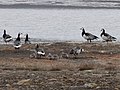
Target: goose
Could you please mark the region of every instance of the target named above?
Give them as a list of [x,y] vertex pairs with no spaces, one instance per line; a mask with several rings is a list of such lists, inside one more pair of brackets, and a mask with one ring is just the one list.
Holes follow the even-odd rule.
[[90,33],[86,33],[84,28],[80,28],[81,31],[82,29],[82,37],[88,41],[92,42],[91,41],[91,40],[98,39],[98,37]]
[[25,44],[31,44],[31,43],[28,37],[28,33],[27,35],[26,33]]
[[21,34],[23,33],[18,33],[18,35],[15,41],[14,40],[14,45],[13,45],[15,49],[18,49],[22,46],[20,38],[20,34]]
[[105,33],[105,29],[101,29],[102,33],[100,35],[104,41],[105,39],[106,42],[111,41],[116,41],[116,38],[112,36],[107,33]]
[[53,54],[53,60],[58,60],[59,58],[58,54]]
[[47,56],[47,59],[52,60],[55,58],[53,56],[50,52]]
[[12,41],[13,40],[11,36],[8,34],[6,34],[6,30],[4,30],[3,38],[6,43]]
[[70,50],[70,54],[73,54],[75,56],[79,55],[80,53],[84,51],[84,49],[82,49],[79,47],[75,47]]
[[69,57],[68,53],[65,53],[63,48],[62,50],[61,48],[60,53],[60,58],[63,58],[68,59]]
[[63,52],[61,52],[61,56],[59,57],[67,59],[69,58],[69,55],[67,53]]
[[52,54],[50,52],[47,56],[47,59],[52,60],[58,60],[59,58],[60,57],[56,54]]
[[36,56],[41,58],[41,56],[45,56],[45,52],[44,49],[40,48],[39,49],[39,45],[37,43],[35,49],[35,54],[38,55]]

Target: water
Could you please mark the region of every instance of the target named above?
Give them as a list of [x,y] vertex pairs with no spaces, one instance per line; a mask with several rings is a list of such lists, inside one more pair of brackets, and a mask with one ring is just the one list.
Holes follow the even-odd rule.
[[4,29],[6,29],[8,33],[14,37],[14,38],[16,37],[18,32],[21,32],[25,34],[28,33],[31,39],[32,38],[36,38],[42,40],[52,40],[73,41],[83,41],[85,40],[81,37],[81,33],[80,28],[83,27],[84,27],[87,32],[90,32],[100,37],[101,29],[101,28],[105,28],[108,33],[116,37],[119,42],[120,38],[120,10],[118,9],[0,9],[0,34],[2,38],[3,30]]

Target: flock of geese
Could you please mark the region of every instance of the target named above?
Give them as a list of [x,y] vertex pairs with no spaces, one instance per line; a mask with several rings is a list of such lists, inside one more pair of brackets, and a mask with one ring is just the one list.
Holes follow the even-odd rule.
[[[18,33],[18,35],[16,39],[15,40],[13,45],[15,49],[19,49],[22,45],[20,35],[23,33]],[[13,41],[12,35],[11,37],[9,34],[7,34],[6,30],[4,30],[3,37],[4,41],[6,44],[11,41]],[[25,44],[30,44],[31,43],[28,37],[28,33],[27,35],[26,33]]]
[[70,57],[69,54],[72,55],[73,55],[74,59],[75,58],[81,53],[85,50],[83,49],[82,49],[79,47],[75,47],[71,49],[69,53],[65,53],[64,51],[59,51],[61,52],[60,55],[56,54],[48,53],[48,54],[47,56],[44,50],[45,49],[39,48],[39,46],[37,43],[35,47],[34,53],[30,55],[30,58],[37,58],[38,59],[46,56],[47,59],[52,60],[56,60],[62,58],[68,59]]
[[[116,41],[116,38],[105,32],[105,29],[101,29],[102,33],[100,34],[101,38],[107,42],[108,42],[111,41],[109,42]],[[99,39],[98,38],[98,37],[90,33],[85,32],[85,30],[83,27],[79,29],[82,30],[82,37],[86,39],[87,41],[91,42],[91,40]]]
[[[45,53],[44,49],[41,49],[38,44],[36,44],[34,52],[31,56],[31,57],[38,58],[42,58],[40,57],[45,56],[46,53]],[[99,37],[90,33],[86,32],[84,28],[83,27],[79,29],[82,30],[82,37],[88,41],[91,42],[91,41],[99,38]],[[101,38],[107,42],[108,42],[111,41],[109,42],[116,41],[116,38],[105,32],[105,29],[101,29],[102,33],[100,34]],[[18,33],[17,37],[14,41],[13,46],[15,49],[20,49],[20,48],[22,45],[20,35],[23,33]],[[13,41],[12,35],[11,37],[9,34],[7,34],[6,30],[4,30],[3,37],[3,39],[6,44],[11,41]],[[69,54],[73,54],[75,56],[79,54],[84,50],[78,47],[75,47],[71,49]],[[56,55],[53,55],[50,53],[46,56],[50,59],[57,59],[58,57],[58,55],[54,54]],[[25,43],[26,44],[31,44],[30,40],[29,39],[28,34],[26,34]],[[62,57],[68,58],[68,54],[63,52],[62,53]]]

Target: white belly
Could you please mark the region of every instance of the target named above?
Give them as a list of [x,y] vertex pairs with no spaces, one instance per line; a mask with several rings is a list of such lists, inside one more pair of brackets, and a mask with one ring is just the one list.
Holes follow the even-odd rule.
[[102,34],[102,39],[105,40],[109,40],[109,38],[103,35]]
[[90,39],[90,37],[83,35],[83,38],[86,39]]

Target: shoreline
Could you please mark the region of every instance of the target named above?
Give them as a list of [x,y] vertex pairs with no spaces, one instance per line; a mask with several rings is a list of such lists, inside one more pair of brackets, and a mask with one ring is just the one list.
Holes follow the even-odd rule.
[[[34,38],[30,38],[30,40],[32,44],[41,43],[45,44],[46,43],[76,43],[80,44],[81,43],[85,43],[92,44],[92,43],[96,44],[94,43],[99,44],[106,44],[107,42],[103,41],[102,39],[98,40],[94,40],[90,43],[85,40],[62,40],[48,39],[50,40],[46,39]],[[113,44],[120,44],[120,41],[116,40],[118,41],[109,42],[108,43]],[[7,43],[8,46],[9,45],[13,44],[13,43],[16,38],[13,38],[13,41]],[[4,41],[4,40],[1,39],[0,41],[0,45],[6,44]],[[21,38],[21,43],[24,44],[24,42],[25,38]]]

